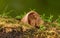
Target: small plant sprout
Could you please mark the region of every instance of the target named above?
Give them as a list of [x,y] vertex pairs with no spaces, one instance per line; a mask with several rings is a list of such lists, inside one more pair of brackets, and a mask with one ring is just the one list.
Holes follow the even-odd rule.
[[39,29],[43,31],[47,28],[43,25],[40,25]]
[[40,16],[42,17],[41,18],[45,21],[45,14],[44,14]]
[[60,26],[60,16],[58,16],[58,18],[56,20],[57,24],[58,22],[57,26]]
[[60,16],[58,16],[58,19],[57,17],[56,22],[60,23]]
[[45,18],[45,21],[48,22],[52,22],[52,20],[53,16],[51,14],[50,16]]
[[24,12],[23,16],[27,14],[27,12]]
[[47,22],[52,22],[53,15],[50,15],[50,17],[48,17]]
[[2,17],[9,16],[7,15],[14,11],[15,10],[10,10],[10,11],[2,14]]
[[6,5],[3,11],[4,14],[7,10],[8,8],[8,5]]
[[6,11],[7,11],[8,6],[7,4],[3,11],[1,15],[0,16],[3,17],[6,15]]
[[8,4],[4,9],[1,15],[0,16],[3,17],[7,17],[8,15],[9,14],[15,10],[11,10],[8,12],[6,12],[8,8]]
[[14,18],[18,19],[21,19],[22,17],[22,15],[19,15]]
[[25,14],[26,16],[26,12],[24,12],[24,13],[15,17],[17,19],[22,19]]
[[37,9],[33,9],[29,8],[30,11],[35,11]]

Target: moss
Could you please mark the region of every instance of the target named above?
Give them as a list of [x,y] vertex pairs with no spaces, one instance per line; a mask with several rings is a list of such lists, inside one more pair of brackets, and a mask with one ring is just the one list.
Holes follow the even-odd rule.
[[[0,17],[0,34],[1,36],[0,37],[3,38],[60,38],[60,30],[59,32],[60,28],[59,22],[55,21],[51,22],[47,22],[45,20],[43,25],[42,26],[41,24],[39,28],[37,28],[32,26],[28,24],[25,24],[21,22],[18,20],[15,19],[17,18],[10,18],[6,17],[8,18]],[[5,36],[2,35],[3,33],[4,35]],[[13,35],[12,36],[12,34],[13,34]]]

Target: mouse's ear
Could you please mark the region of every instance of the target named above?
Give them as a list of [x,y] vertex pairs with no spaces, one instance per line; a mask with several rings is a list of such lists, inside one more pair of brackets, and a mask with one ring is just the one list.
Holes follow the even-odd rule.
[[[39,14],[35,11],[31,11],[27,13],[21,20],[21,22],[30,24],[30,25],[35,26],[39,26],[39,24],[43,24],[43,20],[41,19]],[[33,17],[33,18],[32,19],[32,17]],[[36,19],[35,20],[35,18],[36,18]],[[31,24],[31,23],[32,23],[33,24]]]

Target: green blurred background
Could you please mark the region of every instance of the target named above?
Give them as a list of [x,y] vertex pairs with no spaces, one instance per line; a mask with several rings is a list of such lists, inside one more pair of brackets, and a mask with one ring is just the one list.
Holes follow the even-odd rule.
[[14,11],[10,12],[9,16],[10,14],[12,17],[16,17],[15,16],[23,14],[25,12],[27,12],[31,10],[29,9],[34,9],[40,14],[46,14],[46,16],[49,16],[50,14],[54,15],[54,16],[56,19],[59,14],[60,16],[60,0],[0,0],[0,12],[1,14],[5,12],[3,11],[8,12],[11,10],[12,10]]

